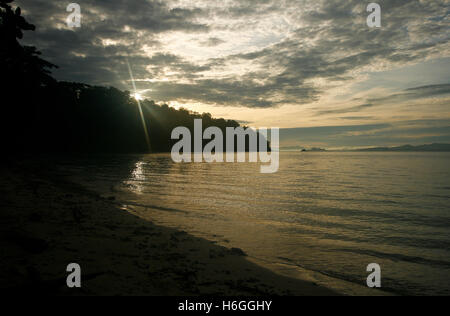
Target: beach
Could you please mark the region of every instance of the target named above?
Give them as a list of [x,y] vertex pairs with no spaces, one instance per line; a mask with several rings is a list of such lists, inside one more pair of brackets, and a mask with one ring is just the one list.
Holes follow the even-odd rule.
[[[9,294],[60,295],[110,295],[187,296],[210,295],[226,296],[336,295],[337,293],[311,282],[281,276],[248,260],[244,251],[237,248],[226,248],[206,239],[195,237],[181,230],[159,226],[124,209],[114,196],[102,196],[68,180],[54,175],[45,168],[26,160],[10,162],[2,164],[0,187],[1,250],[0,277],[2,293]],[[80,264],[82,272],[82,286],[78,289],[69,289],[66,284],[66,267],[71,263]]]

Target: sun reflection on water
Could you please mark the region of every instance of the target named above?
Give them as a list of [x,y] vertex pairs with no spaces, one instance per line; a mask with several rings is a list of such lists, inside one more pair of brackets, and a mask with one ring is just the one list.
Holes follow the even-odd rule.
[[131,188],[133,192],[139,194],[143,194],[143,190],[144,188],[142,184],[145,179],[146,179],[145,174],[144,168],[145,164],[143,161],[140,161],[135,164],[135,167],[129,179],[125,183],[127,187]]

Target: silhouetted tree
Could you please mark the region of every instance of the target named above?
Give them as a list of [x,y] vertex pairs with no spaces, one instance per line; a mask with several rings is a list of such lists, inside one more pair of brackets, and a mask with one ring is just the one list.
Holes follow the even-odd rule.
[[34,88],[54,83],[56,81],[50,76],[51,68],[57,67],[56,66],[40,58],[41,53],[34,47],[21,45],[18,40],[23,38],[23,31],[35,31],[35,26],[27,22],[21,15],[21,10],[18,6],[15,10],[8,4],[14,0],[0,0],[0,38],[1,42],[0,55],[0,59],[2,70],[2,82],[9,88],[15,88],[19,87]]
[[3,145],[17,150],[28,145],[32,145],[32,141],[26,144],[25,139],[31,135],[30,129],[35,128],[38,123],[39,113],[36,102],[41,98],[42,88],[57,83],[50,75],[51,68],[56,66],[40,58],[40,52],[34,47],[20,45],[19,40],[23,38],[23,31],[35,31],[35,26],[27,22],[21,15],[20,7],[13,9],[10,4],[14,0],[0,0],[0,66],[1,70],[0,85],[0,92],[2,103],[1,137]]
[[[14,9],[9,5],[13,0],[0,0],[0,65],[1,69],[0,96],[2,109],[0,127],[1,146],[9,152],[79,152],[124,153],[147,152],[147,146],[144,132],[136,100],[129,93],[110,87],[96,87],[81,83],[57,82],[51,75],[51,69],[56,66],[40,58],[40,52],[34,47],[22,46],[19,41],[23,36],[23,31],[32,31],[36,28],[27,22],[21,15],[21,8]],[[185,109],[176,110],[165,104],[159,105],[152,101],[144,100],[142,106],[153,151],[161,152],[170,151],[175,141],[171,141],[171,132],[175,127],[184,126],[193,131],[194,119],[203,118],[203,127],[217,126],[225,132],[227,127],[239,127],[238,122],[212,118],[210,113],[201,114],[191,112]]]

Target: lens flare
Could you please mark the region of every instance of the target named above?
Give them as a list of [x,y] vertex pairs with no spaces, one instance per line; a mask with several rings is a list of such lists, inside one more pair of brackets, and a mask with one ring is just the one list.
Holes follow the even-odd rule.
[[142,101],[144,98],[141,94],[136,92],[136,93],[133,94],[133,98],[137,100],[138,101]]
[[128,59],[126,59],[127,64],[132,84],[133,88],[133,97],[135,98],[137,102],[140,115],[144,131],[148,149],[151,153],[151,149],[150,140],[147,127],[142,109],[141,103],[142,97],[137,91],[136,86],[131,67],[129,63]]

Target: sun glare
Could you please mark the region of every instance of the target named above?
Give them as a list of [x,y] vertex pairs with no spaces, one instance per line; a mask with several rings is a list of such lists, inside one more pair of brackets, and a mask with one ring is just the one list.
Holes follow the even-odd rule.
[[142,101],[144,99],[142,95],[141,94],[136,92],[136,93],[133,94],[133,98],[139,101]]

